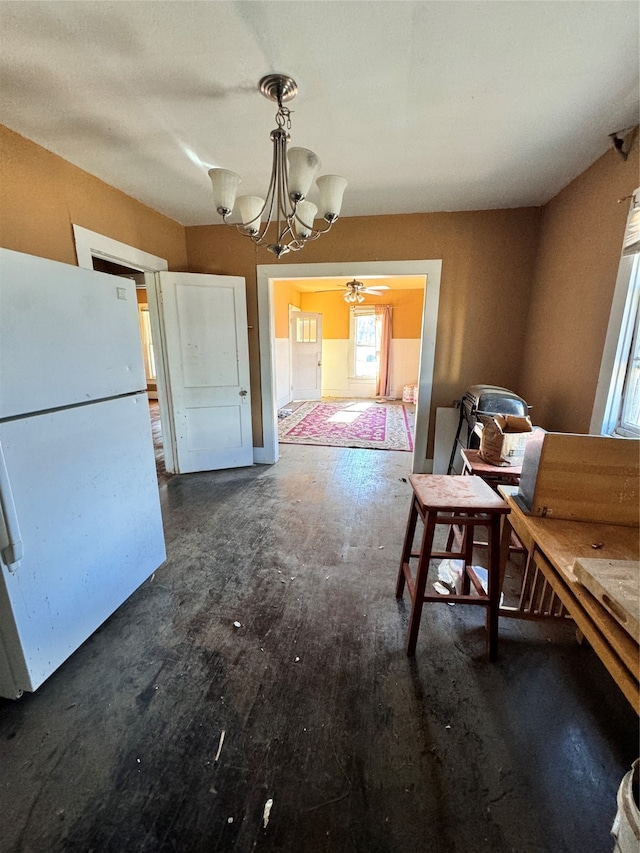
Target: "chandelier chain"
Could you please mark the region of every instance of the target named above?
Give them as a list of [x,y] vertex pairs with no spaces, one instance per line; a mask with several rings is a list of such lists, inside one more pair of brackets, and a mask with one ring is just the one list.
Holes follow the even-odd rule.
[[276,123],[280,129],[286,128],[286,130],[291,130],[291,110],[279,103],[279,108],[276,114]]

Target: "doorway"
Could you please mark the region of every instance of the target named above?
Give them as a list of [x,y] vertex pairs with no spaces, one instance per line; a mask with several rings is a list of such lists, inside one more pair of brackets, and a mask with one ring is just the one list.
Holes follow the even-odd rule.
[[149,412],[158,480],[162,481],[171,477],[166,468],[160,416],[160,406],[158,398],[156,364],[144,272],[134,269],[101,257],[92,256],[92,264],[94,270],[121,277],[127,278],[135,282],[141,343],[145,372],[147,391],[149,402]]
[[[158,478],[162,479],[172,476],[166,473],[166,452],[172,448],[167,442],[169,434],[166,426],[170,421],[157,394],[157,372],[163,369],[163,354],[161,348],[153,346],[153,334],[154,320],[149,309],[146,273],[168,270],[168,260],[157,257],[133,247],[73,224],[78,266],[130,278],[136,282],[136,292],[138,296],[139,316],[141,323],[141,343],[147,376],[148,394],[155,384],[155,400],[150,399],[150,418]],[[139,305],[146,305],[146,313],[141,309]]]
[[429,260],[346,263],[261,265],[257,266],[259,332],[261,363],[263,446],[259,461],[269,465],[274,463],[279,459],[277,412],[276,359],[273,333],[274,325],[274,280],[330,277],[341,278],[417,275],[424,276],[425,286],[420,347],[420,368],[416,406],[416,427],[412,469],[416,473],[427,473],[432,464],[426,455],[429,432],[429,417],[431,402],[442,260]]

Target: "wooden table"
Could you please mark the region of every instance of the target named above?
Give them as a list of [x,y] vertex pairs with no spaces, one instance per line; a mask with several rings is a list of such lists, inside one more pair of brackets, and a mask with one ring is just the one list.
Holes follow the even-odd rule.
[[579,581],[572,570],[575,558],[599,558],[609,560],[638,560],[640,556],[640,535],[637,527],[543,518],[525,514],[506,488],[501,491],[511,511],[505,518],[503,530],[502,571],[506,565],[507,553],[506,544],[514,531],[527,550],[530,560],[574,620],[578,629],[593,648],[636,711],[640,715],[640,699],[639,676],[640,650],[638,643]]

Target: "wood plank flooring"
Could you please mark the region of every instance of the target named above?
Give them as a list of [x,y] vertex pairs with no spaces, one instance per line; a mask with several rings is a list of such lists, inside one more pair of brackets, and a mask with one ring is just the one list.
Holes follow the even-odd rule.
[[[475,608],[426,606],[414,661],[404,654],[408,604],[395,602],[394,587],[409,502],[407,453],[287,445],[277,466],[171,477],[160,485],[169,560],[35,693],[15,702],[0,699],[0,852],[7,853],[104,852],[116,853],[285,851],[289,853],[502,853],[565,853],[610,851],[616,788],[637,753],[637,719],[591,650],[577,646],[571,627],[501,620],[499,662],[485,662],[482,616]],[[263,813],[268,800],[273,801],[266,827]]]

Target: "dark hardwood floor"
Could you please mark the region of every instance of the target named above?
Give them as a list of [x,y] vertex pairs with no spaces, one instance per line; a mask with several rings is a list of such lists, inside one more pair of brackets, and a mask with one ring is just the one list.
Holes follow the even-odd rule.
[[[288,445],[277,466],[170,477],[159,481],[169,560],[36,692],[16,701],[0,700],[0,850],[4,853],[103,853],[286,851],[290,853],[503,853],[599,853],[611,850],[616,788],[638,751],[637,718],[591,650],[577,646],[571,627],[501,620],[499,662],[487,664],[481,613],[473,608],[441,605],[426,607],[414,661],[404,655],[408,604],[394,600],[395,580],[409,502],[408,453]],[[273,802],[265,825],[265,804]]]

